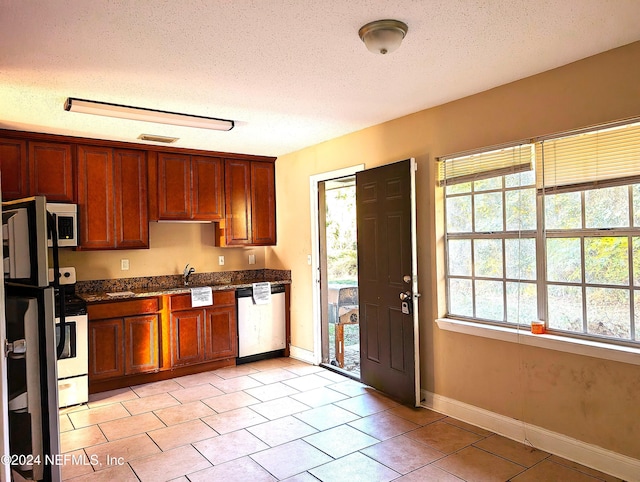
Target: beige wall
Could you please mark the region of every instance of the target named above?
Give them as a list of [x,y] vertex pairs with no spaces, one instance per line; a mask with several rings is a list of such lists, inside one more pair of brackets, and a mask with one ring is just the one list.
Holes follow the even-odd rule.
[[[188,262],[199,273],[248,269],[261,269],[265,267],[265,247],[247,248],[216,248],[214,242],[214,225],[210,223],[205,224],[193,223],[159,223],[153,222],[149,224],[150,233],[150,249],[107,251],[90,251],[78,252],[67,249],[61,250],[60,262],[61,266],[75,266],[78,280],[88,280],[122,278],[182,274],[184,267]],[[120,271],[122,258],[129,259],[130,267],[129,271]],[[248,265],[248,254],[256,254],[256,265]],[[218,265],[218,255],[222,255],[226,258],[224,266]]]
[[292,269],[292,344],[307,350],[313,350],[311,267],[307,263],[307,255],[311,253],[309,183],[311,175],[363,163],[369,168],[409,157],[417,157],[418,241],[419,284],[422,293],[420,313],[422,385],[423,389],[517,419],[640,459],[640,367],[443,331],[437,328],[433,320],[443,312],[441,283],[442,263],[435,262],[441,255],[440,202],[434,179],[434,159],[438,156],[640,115],[640,41],[627,46],[435,108],[429,109],[280,157],[276,164],[278,224],[278,246],[266,249],[266,267]]

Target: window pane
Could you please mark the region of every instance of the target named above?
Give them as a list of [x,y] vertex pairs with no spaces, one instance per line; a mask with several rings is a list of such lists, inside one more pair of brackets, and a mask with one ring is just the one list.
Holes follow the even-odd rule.
[[551,238],[547,240],[547,277],[548,281],[570,282],[581,282],[582,280],[580,247],[581,243],[579,238]]
[[535,189],[521,189],[514,191],[508,191],[505,193],[506,203],[506,220],[507,225],[506,229],[515,231],[524,230],[536,230],[536,193]]
[[454,194],[467,193],[471,192],[471,182],[465,182],[467,183],[462,183],[449,185],[445,186],[445,191],[446,195]]
[[471,280],[450,279],[449,286],[450,314],[471,317],[473,316],[472,285]]
[[535,182],[535,171],[531,170],[530,171],[520,172],[522,173],[513,174],[505,176],[505,186],[508,187],[533,186]]
[[536,254],[535,250],[536,244],[536,240],[532,238],[524,238],[522,239],[505,239],[505,246],[506,272],[506,277],[512,279],[519,279],[536,280]]
[[600,284],[607,284],[628,285],[629,281],[628,246],[628,237],[605,237],[591,238],[587,237],[585,240],[585,279],[587,283]]
[[581,212],[581,205],[580,192],[573,192],[569,193],[550,195],[545,196],[545,225],[546,229],[579,229],[582,227]]
[[552,328],[583,333],[582,291],[581,287],[568,286],[548,285],[547,289],[548,297],[548,326]]
[[449,274],[459,276],[472,276],[471,267],[471,240],[448,240],[448,247]]
[[475,284],[476,292],[476,316],[479,318],[496,321],[504,321],[504,313],[503,282],[491,281],[477,280]]
[[503,231],[502,193],[495,193],[479,194],[475,196],[475,232],[482,232]]
[[537,310],[537,291],[535,283],[506,283],[507,295],[507,322],[529,325],[532,320],[538,319]]
[[640,342],[640,290],[634,290],[634,315],[635,335],[635,339]]
[[446,203],[447,232],[451,233],[456,232],[472,232],[471,200],[471,196],[462,196],[458,197],[447,198]]
[[640,286],[640,237],[632,237],[633,245],[633,268],[634,286]]
[[502,240],[498,239],[480,239],[474,241],[474,258],[475,276],[480,277],[484,277],[503,278]]
[[482,191],[500,189],[502,188],[502,176],[498,176],[500,177],[496,177],[480,180],[478,181],[474,181],[474,186],[473,184],[474,191]]
[[636,227],[640,227],[640,184],[632,185],[633,207],[633,213],[634,225]]
[[587,301],[587,325],[589,333],[618,338],[630,338],[630,306],[629,291],[624,289],[602,288],[595,288],[587,287],[586,291]]
[[628,190],[627,186],[619,186],[617,187],[589,190],[585,191],[585,222],[587,228],[602,228],[625,227],[629,227],[629,207]]

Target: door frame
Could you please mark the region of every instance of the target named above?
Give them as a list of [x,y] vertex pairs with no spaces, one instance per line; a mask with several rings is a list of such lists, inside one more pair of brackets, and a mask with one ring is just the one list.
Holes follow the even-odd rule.
[[355,175],[355,173],[365,169],[365,164],[359,164],[353,166],[317,174],[310,176],[311,248],[310,262],[311,266],[312,298],[313,342],[313,363],[319,365],[322,360],[322,316],[320,272],[321,267],[319,233],[320,233],[319,220],[319,203],[318,196],[319,192],[318,185],[321,182],[344,177]]

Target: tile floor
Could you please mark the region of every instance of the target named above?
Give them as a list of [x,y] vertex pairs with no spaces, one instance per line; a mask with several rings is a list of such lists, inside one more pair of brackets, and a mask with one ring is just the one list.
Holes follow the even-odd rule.
[[288,358],[279,358],[93,395],[88,405],[62,410],[60,416],[62,450],[68,462],[62,470],[64,480],[111,481],[273,481],[277,480],[298,481],[448,481],[581,482],[612,481],[618,479],[426,409],[412,409],[398,404],[372,389],[333,372]]

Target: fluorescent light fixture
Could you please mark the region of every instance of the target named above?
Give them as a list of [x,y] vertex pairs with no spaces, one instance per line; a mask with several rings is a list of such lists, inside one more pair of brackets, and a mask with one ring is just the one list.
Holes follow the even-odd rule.
[[74,98],[67,98],[64,108],[67,111],[106,116],[149,122],[224,131],[230,131],[234,126],[234,121],[201,116],[185,114],[128,106]]

